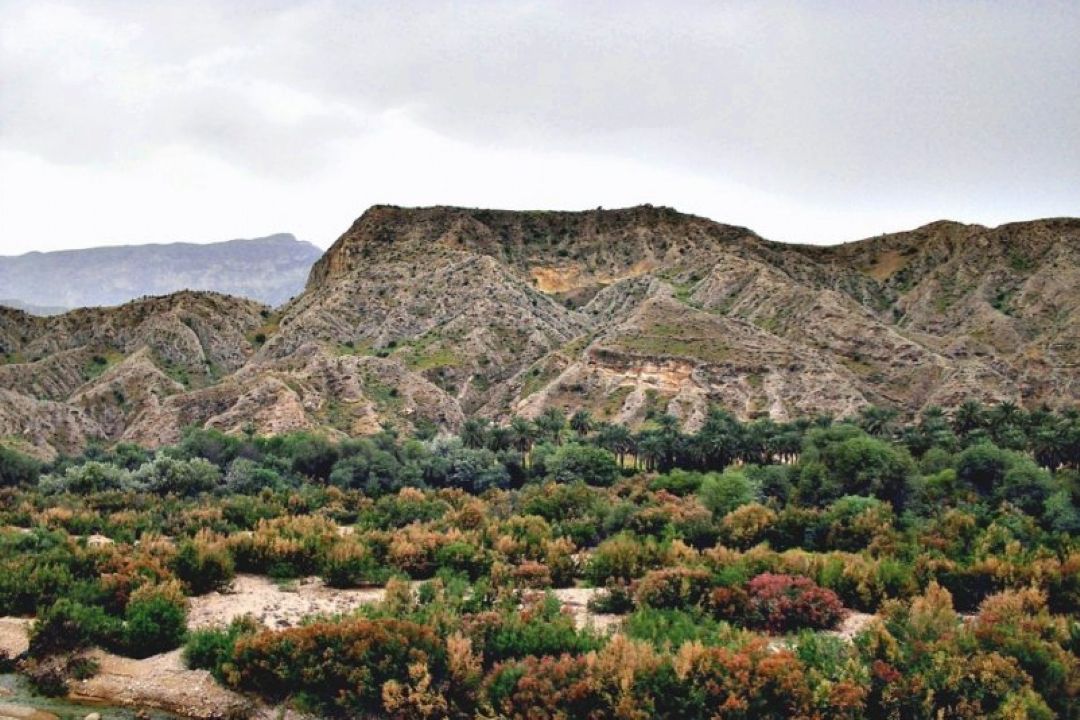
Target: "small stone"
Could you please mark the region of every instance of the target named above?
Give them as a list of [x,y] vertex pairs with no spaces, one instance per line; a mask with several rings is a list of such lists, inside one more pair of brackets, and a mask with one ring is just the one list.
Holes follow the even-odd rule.
[[85,716],[84,720],[101,720],[101,715],[95,712],[89,714]]

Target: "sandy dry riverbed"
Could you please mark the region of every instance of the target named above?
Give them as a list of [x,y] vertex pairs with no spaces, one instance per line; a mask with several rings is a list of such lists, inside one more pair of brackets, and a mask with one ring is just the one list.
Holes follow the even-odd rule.
[[315,615],[331,615],[347,613],[362,605],[380,601],[385,595],[383,588],[355,589],[330,589],[318,578],[309,578],[282,586],[266,577],[242,574],[235,578],[230,589],[222,593],[216,592],[191,599],[188,626],[193,629],[224,626],[234,619],[248,614],[271,629],[297,626],[304,617]]
[[219,685],[207,671],[186,669],[182,657],[182,651],[178,650],[140,660],[125,658],[96,650],[89,654],[99,664],[100,670],[93,678],[71,683],[69,699],[82,702],[101,703],[141,708],[154,708],[194,718],[216,718],[239,717],[250,714],[253,706],[248,699]]
[[592,613],[588,608],[588,602],[598,593],[603,591],[597,588],[564,588],[551,591],[562,604],[564,611],[569,612],[573,617],[576,625],[579,629],[590,626],[597,630],[605,632],[613,632],[621,622],[622,616],[618,615]]
[[26,651],[28,647],[28,629],[32,623],[30,619],[6,617],[0,617],[0,655],[5,655],[10,658],[14,658]]

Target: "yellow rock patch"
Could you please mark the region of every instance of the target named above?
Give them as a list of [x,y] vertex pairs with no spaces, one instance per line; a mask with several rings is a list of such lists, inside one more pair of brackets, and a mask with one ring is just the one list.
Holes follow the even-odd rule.
[[874,264],[864,270],[866,274],[880,282],[884,281],[900,270],[904,268],[907,262],[905,257],[898,252],[894,251],[886,251],[876,258]]
[[626,272],[618,274],[599,274],[583,273],[581,266],[576,265],[560,266],[536,266],[530,269],[530,274],[537,289],[545,293],[558,293],[567,292],[592,285],[605,285],[642,275],[655,269],[658,265],[654,259],[643,259],[630,266]]

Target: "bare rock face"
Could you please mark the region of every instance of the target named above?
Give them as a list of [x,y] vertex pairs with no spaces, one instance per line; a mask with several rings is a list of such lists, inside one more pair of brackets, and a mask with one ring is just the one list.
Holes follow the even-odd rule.
[[376,206],[361,216],[313,268],[305,292],[276,312],[251,302],[214,294],[190,292],[46,318],[0,308],[0,433],[50,452],[74,450],[93,437],[156,444],[174,442],[187,424],[264,433],[306,429],[341,436],[371,433],[388,424],[407,430],[423,427],[454,431],[471,413],[502,420],[513,413],[534,416],[548,407],[589,408],[600,418],[636,424],[655,411],[671,412],[693,428],[713,403],[744,417],[790,418],[819,413],[845,416],[870,403],[892,406],[909,415],[931,405],[951,406],[967,399],[1010,400],[1030,406],[1076,404],[1080,392],[1080,220],[1051,219],[992,228],[940,221],[916,230],[830,247],[795,246],[765,241],[748,230],[652,206],[582,212],[512,212],[442,207],[413,209]]
[[34,399],[5,389],[0,389],[0,437],[5,438],[5,443],[44,459],[51,459],[59,453],[74,453],[84,447],[89,440],[104,436],[103,429],[78,409],[72,406],[51,401]]

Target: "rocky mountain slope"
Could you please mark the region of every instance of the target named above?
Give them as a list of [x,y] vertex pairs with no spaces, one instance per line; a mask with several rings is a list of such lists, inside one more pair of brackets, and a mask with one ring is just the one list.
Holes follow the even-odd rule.
[[398,426],[454,429],[472,413],[499,419],[515,414],[534,415],[551,406],[589,409],[599,418],[640,424],[652,410],[673,412],[692,428],[714,402],[741,416],[783,419],[814,413],[849,414],[870,403],[895,407],[908,415],[930,405],[952,406],[965,399],[1010,400],[1027,406],[1076,404],[1080,393],[1080,219],[1050,219],[989,228],[941,222],[906,232],[830,247],[793,246],[764,240],[748,230],[652,206],[583,212],[510,212],[439,207],[417,209],[377,206],[366,212],[313,267],[304,293],[278,310],[220,295],[185,293],[46,319],[1,310],[0,434],[46,453],[77,447],[91,437],[155,444],[174,440],[186,424],[260,433],[305,428],[340,434],[367,434],[387,422]]
[[316,246],[298,240],[290,234],[279,234],[262,238],[205,244],[185,243],[108,247],[0,257],[0,299],[0,305],[11,306],[37,314],[55,314],[69,308],[117,305],[140,297],[158,295],[184,290],[208,290],[255,299],[275,306],[284,303],[301,291],[311,266],[323,254]]

